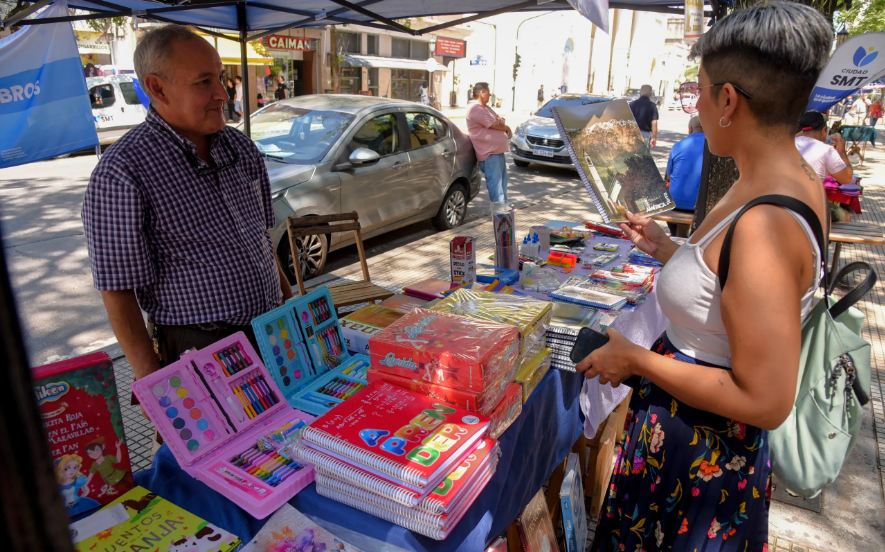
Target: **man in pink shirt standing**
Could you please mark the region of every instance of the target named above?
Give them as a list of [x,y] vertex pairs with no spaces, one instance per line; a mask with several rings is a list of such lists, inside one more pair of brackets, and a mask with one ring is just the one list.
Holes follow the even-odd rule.
[[491,202],[506,202],[506,191],[507,185],[506,164],[504,154],[508,149],[508,140],[512,134],[511,129],[505,124],[505,120],[499,116],[487,105],[490,99],[490,91],[487,83],[481,82],[475,85],[473,89],[474,97],[478,101],[472,102],[468,105],[466,117],[469,136],[473,144],[480,167],[485,176]]

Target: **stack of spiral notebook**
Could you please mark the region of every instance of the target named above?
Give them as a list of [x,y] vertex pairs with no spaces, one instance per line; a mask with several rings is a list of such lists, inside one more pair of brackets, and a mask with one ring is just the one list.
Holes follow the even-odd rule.
[[585,327],[591,327],[599,317],[600,313],[599,309],[564,303],[553,303],[552,319],[546,334],[546,345],[550,349],[551,367],[561,370],[575,372],[575,365],[570,359],[570,353],[574,345],[579,331]]
[[497,441],[484,437],[490,424],[488,418],[378,380],[333,409],[302,430],[297,456],[315,467],[317,488],[319,494],[376,516],[433,539],[445,539],[492,477],[496,469],[499,452]]

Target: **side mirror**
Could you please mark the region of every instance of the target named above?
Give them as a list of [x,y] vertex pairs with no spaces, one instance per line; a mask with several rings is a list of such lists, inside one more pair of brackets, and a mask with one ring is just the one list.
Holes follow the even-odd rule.
[[358,148],[353,151],[349,157],[349,161],[352,165],[357,166],[365,165],[377,162],[380,158],[380,156],[377,152],[364,148]]

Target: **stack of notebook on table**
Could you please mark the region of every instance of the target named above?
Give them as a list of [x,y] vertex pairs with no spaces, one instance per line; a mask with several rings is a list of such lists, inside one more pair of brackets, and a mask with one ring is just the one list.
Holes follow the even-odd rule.
[[570,359],[570,354],[580,330],[585,327],[591,327],[601,317],[598,309],[565,303],[554,303],[552,319],[546,334],[546,343],[551,352],[551,367],[561,370],[575,372],[575,365]]
[[[622,296],[597,289],[589,289],[588,283],[588,279],[581,277],[570,277],[559,289],[549,292],[548,296],[555,302],[569,303],[583,306],[615,311],[619,310],[627,304],[627,298]],[[579,278],[580,282],[572,281],[573,278]]]
[[369,342],[371,365],[368,374],[369,381],[384,381],[491,418],[490,437],[497,438],[521,412],[522,391],[519,385],[512,383],[515,372],[518,346],[518,330],[512,326],[418,308],[407,314],[374,336]]
[[317,493],[437,540],[445,539],[494,474],[499,456],[498,442],[485,436],[490,424],[488,418],[455,406],[445,405],[428,397],[385,382],[375,382],[303,429],[296,454],[302,461],[314,465],[316,472]]
[[634,247],[629,254],[629,262],[636,265],[658,268],[662,267],[663,263]]

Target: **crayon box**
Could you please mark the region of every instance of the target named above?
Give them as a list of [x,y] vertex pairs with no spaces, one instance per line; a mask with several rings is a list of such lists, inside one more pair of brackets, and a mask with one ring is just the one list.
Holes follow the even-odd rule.
[[476,267],[475,240],[473,237],[459,236],[453,239],[450,243],[450,256],[451,282],[456,285],[474,282],[476,281]]
[[327,287],[322,286],[301,297],[291,299],[281,306],[253,319],[252,324],[262,357],[272,377],[291,406],[314,415],[323,414],[364,387],[367,383],[365,373],[370,363],[367,355],[349,353],[344,335]]
[[133,383],[132,389],[180,465],[186,472],[228,498],[259,520],[272,513],[313,480],[313,467],[299,465],[288,456],[288,448],[301,426],[312,421],[312,417],[291,408],[244,334],[238,332],[203,349],[183,355],[180,360]]

